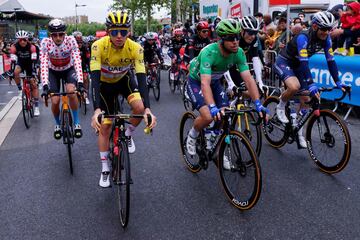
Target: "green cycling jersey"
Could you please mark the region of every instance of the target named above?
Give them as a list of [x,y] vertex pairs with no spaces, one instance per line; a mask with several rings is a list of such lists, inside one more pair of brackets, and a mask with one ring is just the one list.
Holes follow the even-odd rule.
[[212,43],[207,46],[201,50],[200,54],[196,57],[190,62],[190,78],[195,79],[193,80],[201,81],[200,75],[203,74],[211,75],[212,81],[221,79],[224,73],[228,70],[234,65],[236,65],[238,70],[240,73],[250,69],[249,68],[246,61],[246,57],[244,52],[240,47],[236,53],[232,53],[226,57],[223,56],[218,43]]

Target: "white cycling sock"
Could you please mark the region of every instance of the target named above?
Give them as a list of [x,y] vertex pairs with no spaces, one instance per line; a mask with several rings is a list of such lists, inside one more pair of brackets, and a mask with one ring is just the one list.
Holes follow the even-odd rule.
[[129,124],[126,130],[125,135],[126,136],[132,136],[132,133],[135,131],[136,127],[131,124]]
[[199,136],[199,132],[195,129],[193,128],[195,127],[192,127],[189,132],[190,136],[193,138],[197,138]]
[[278,107],[282,109],[286,109],[285,108],[287,102],[284,102],[280,97],[280,103],[279,101]]
[[108,172],[110,171],[108,161],[108,156],[109,152],[107,151],[105,152],[100,152],[100,157],[102,165],[102,172]]

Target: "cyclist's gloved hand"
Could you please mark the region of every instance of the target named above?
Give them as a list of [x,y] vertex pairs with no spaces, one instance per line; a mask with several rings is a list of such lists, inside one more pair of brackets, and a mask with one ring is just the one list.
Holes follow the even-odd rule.
[[42,98],[46,98],[48,96],[49,92],[49,88],[47,84],[43,85],[43,90],[41,96]]
[[78,82],[77,85],[77,90],[81,93],[85,92],[85,89],[82,82]]
[[264,112],[267,114],[269,114],[269,110],[261,104],[260,100],[258,99],[254,101],[255,107],[256,107],[256,111],[259,113]]
[[317,86],[313,83],[308,86],[308,90],[310,91],[310,96],[314,96],[319,93],[319,90]]
[[215,104],[211,104],[207,107],[209,107],[210,113],[213,119],[215,117],[219,114],[220,111]]

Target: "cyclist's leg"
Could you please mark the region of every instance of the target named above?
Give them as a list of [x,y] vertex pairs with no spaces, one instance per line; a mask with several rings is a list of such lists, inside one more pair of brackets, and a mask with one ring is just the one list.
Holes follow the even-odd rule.
[[279,56],[276,61],[275,66],[275,70],[276,72],[279,76],[280,80],[284,82],[286,89],[281,95],[279,104],[277,106],[277,110],[276,110],[279,120],[284,123],[288,123],[289,121],[286,116],[285,111],[285,107],[287,102],[300,88],[300,84],[298,79],[292,69],[289,65],[288,61],[280,56]]
[[[72,95],[68,95],[69,100],[69,104],[73,114],[75,129],[75,136],[80,137],[81,137],[82,133],[80,125],[80,121],[78,115],[78,98],[76,94],[70,94]],[[76,89],[76,84],[77,82],[75,70],[74,68],[69,68],[71,69],[66,70],[66,78],[65,76],[66,82],[66,92],[74,92]]]
[[[60,97],[58,96],[55,96],[51,97],[51,108],[55,121],[54,135],[55,139],[60,139],[61,137],[60,118],[60,110],[59,106],[60,104]],[[49,92],[54,92],[56,93],[60,91],[60,88],[61,72],[54,71],[50,69],[49,70]]]
[[[34,116],[38,116],[40,115],[39,106],[39,92],[37,80],[33,77],[30,80],[31,87],[32,91],[32,95],[34,102]],[[27,77],[32,75],[32,66],[29,64],[28,64],[25,69]]]
[[14,79],[19,91],[23,90],[22,89],[20,79],[20,74],[22,71],[23,70],[21,66],[19,64],[15,66],[14,73]]

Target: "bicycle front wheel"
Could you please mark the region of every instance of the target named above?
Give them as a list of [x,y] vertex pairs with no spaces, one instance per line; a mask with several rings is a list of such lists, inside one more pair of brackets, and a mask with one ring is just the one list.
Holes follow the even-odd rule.
[[73,139],[72,123],[71,114],[68,110],[64,110],[63,115],[63,133],[64,143],[66,144],[68,156],[70,172],[72,176],[73,175],[73,171],[72,152],[72,145],[74,140]]
[[156,77],[154,81],[153,91],[154,97],[156,101],[159,101],[160,95],[160,73],[158,70],[156,73]]
[[30,121],[31,115],[29,105],[30,107],[29,99],[28,99],[26,94],[23,90],[22,93],[22,110],[24,122],[27,129],[30,128]]
[[222,185],[226,195],[233,206],[241,210],[248,210],[255,206],[260,197],[262,184],[262,178],[260,166],[257,156],[246,136],[240,132],[232,130],[228,135],[223,135],[220,141],[220,146],[218,158],[218,169]]
[[307,146],[310,156],[321,170],[329,174],[337,173],[344,169],[349,161],[351,153],[351,138],[347,127],[343,120],[335,113],[330,110],[325,110],[320,110],[320,115],[318,116],[314,114],[309,119],[306,131]]
[[129,222],[130,200],[130,185],[131,181],[130,172],[130,163],[128,150],[127,146],[125,142],[121,142],[121,143],[118,147],[120,151],[119,155],[114,154],[113,175],[113,182],[116,189],[116,196],[118,208],[119,218],[121,224],[124,229]]
[[271,115],[267,124],[262,124],[265,138],[272,147],[276,148],[280,148],[285,145],[289,136],[289,129],[287,129],[291,126],[289,124],[285,125],[278,119],[276,112],[276,107],[279,102],[279,98],[271,96],[272,97],[269,97],[264,101],[263,106],[267,108],[269,111]]
[[183,116],[180,123],[180,135],[179,133],[180,139],[180,143],[181,153],[187,167],[190,172],[196,173],[200,171],[201,167],[199,163],[200,159],[198,155],[194,155],[194,156],[190,155],[187,151],[186,143],[188,135],[189,132],[193,125],[196,118],[195,114],[192,112],[185,112]]

